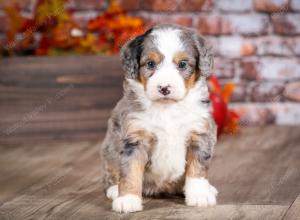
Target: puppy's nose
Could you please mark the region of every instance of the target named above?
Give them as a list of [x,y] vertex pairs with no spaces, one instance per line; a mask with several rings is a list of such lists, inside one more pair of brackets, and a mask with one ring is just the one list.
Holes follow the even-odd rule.
[[171,92],[169,88],[171,86],[167,85],[169,86],[159,86],[158,89],[161,94],[165,96],[169,95]]

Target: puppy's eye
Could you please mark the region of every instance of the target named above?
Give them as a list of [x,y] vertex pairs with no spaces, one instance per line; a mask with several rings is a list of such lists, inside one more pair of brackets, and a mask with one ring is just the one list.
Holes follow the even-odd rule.
[[181,70],[185,70],[187,66],[187,61],[180,61],[178,64],[178,68]]
[[157,66],[156,65],[155,61],[151,60],[147,61],[146,65],[148,69],[152,70],[153,69]]

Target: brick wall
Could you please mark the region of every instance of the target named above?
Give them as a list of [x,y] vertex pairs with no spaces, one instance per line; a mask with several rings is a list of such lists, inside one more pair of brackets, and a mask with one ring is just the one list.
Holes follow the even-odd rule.
[[[235,82],[237,86],[232,99],[232,106],[242,115],[242,123],[247,124],[251,123],[260,124],[270,123],[287,124],[300,124],[300,0],[167,0],[119,0],[121,5],[131,14],[143,17],[149,25],[168,22],[176,23],[196,28],[212,42],[215,50],[215,74],[220,78],[222,83],[229,81]],[[109,4],[106,0],[70,0],[68,7],[74,10],[76,18],[83,26],[88,19],[95,16]],[[25,14],[29,15],[36,0],[1,0],[0,8],[13,2],[19,3]],[[0,32],[4,31],[7,25],[4,14],[0,10]]]

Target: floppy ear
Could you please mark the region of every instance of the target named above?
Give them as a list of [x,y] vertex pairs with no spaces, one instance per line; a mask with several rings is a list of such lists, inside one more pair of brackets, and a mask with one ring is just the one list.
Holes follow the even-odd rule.
[[130,40],[121,48],[120,55],[122,66],[122,67],[126,74],[125,77],[128,78],[133,79],[137,79],[138,77],[139,68],[139,64],[141,53],[143,48],[144,36],[142,35]]
[[195,34],[193,35],[197,51],[198,51],[199,60],[198,61],[198,67],[201,72],[201,75],[207,77],[211,75],[213,66],[213,57],[212,46],[202,37],[197,33],[193,33]]

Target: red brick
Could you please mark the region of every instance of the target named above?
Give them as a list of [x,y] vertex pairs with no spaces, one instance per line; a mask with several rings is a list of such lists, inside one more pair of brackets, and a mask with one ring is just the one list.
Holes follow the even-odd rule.
[[291,6],[291,9],[294,11],[300,11],[300,1],[298,0],[291,0],[291,4],[290,2]]
[[88,10],[99,9],[103,9],[107,7],[107,2],[104,0],[70,0],[69,5],[75,10]]
[[251,103],[247,104],[236,104],[232,105],[232,108],[239,114],[240,118],[240,122],[241,126],[258,125],[262,125],[271,124],[275,122],[276,118],[276,116],[268,106],[263,106]]
[[241,74],[241,78],[249,80],[256,80],[258,76],[258,61],[241,61],[240,64]]
[[253,87],[251,91],[251,100],[255,102],[278,102],[283,100],[283,93],[284,87],[282,83],[268,83],[264,82],[266,83],[256,83]]
[[140,0],[119,0],[119,3],[122,8],[128,11],[139,10],[140,8]]
[[213,15],[205,16],[207,15],[203,16],[200,16],[198,19],[197,27],[202,34],[214,35],[229,34],[231,33],[231,27],[229,21],[218,15]]
[[212,47],[213,53],[215,56],[219,55],[218,52],[218,46],[219,38],[214,36],[210,36],[206,35],[205,38]]
[[288,99],[294,101],[300,102],[300,81],[296,81],[298,82],[292,82],[287,84],[284,91],[284,96]]
[[244,39],[241,37],[235,36],[232,36],[228,37],[220,37],[218,47],[218,52],[221,56],[233,58],[238,58],[244,56],[250,56],[255,54],[255,47],[253,43],[249,40]]
[[300,125],[300,103],[282,103],[265,103],[259,105],[255,103],[239,104],[235,104],[231,107],[236,111],[237,111],[240,116],[242,126],[255,125],[264,125],[273,123],[281,125],[285,124],[294,125]]
[[219,58],[215,58],[214,63],[214,73],[217,77],[222,79],[227,78],[233,78],[234,76],[234,65],[233,60],[229,59]]
[[181,0],[179,4],[179,9],[182,11],[200,11],[204,5],[206,1],[207,0]]
[[163,0],[165,1],[157,0],[147,0],[143,1],[143,8],[147,10],[158,11],[176,11],[177,7],[177,1],[171,0]]
[[241,83],[235,83],[235,85],[234,90],[230,99],[231,102],[245,102],[247,99],[247,87],[248,87],[247,83],[243,82],[239,82]]
[[281,125],[287,124],[290,125],[299,125],[300,123],[300,104],[298,103],[274,103],[268,108],[271,110],[272,114],[276,116],[275,119],[275,123]]
[[203,11],[208,12],[213,10],[214,8],[214,0],[179,0],[179,5],[178,9],[181,11],[190,12],[199,11]]
[[198,22],[197,27],[201,33],[211,35],[220,35],[236,33],[244,35],[258,35],[265,34],[267,31],[269,21],[268,16],[255,14],[256,15],[227,15],[223,16],[217,15],[203,15],[198,17]]
[[191,17],[185,16],[175,16],[173,19],[174,23],[176,23],[176,24],[185,26],[190,27],[192,26],[193,20]]
[[274,12],[283,13],[287,12],[290,8],[289,4],[289,0],[254,0],[256,10],[259,11],[266,12],[270,12],[270,13]]
[[282,56],[289,56],[293,54],[292,50],[293,46],[291,45],[292,41],[292,39],[282,38],[284,37],[272,36],[265,36],[267,37],[262,37],[255,40],[255,44],[257,49],[257,54],[260,55]]
[[1,9],[8,6],[17,6],[21,8],[21,9],[25,9],[29,10],[31,7],[31,0],[1,0],[0,3],[0,7]]
[[267,15],[252,14],[250,15],[229,15],[227,19],[229,20],[231,27],[233,33],[237,33],[245,35],[259,35],[264,34],[266,33],[268,29],[269,19]]
[[240,51],[242,56],[250,56],[255,54],[255,49],[256,51],[255,45],[251,42],[247,42],[245,41],[241,46],[241,51]]
[[206,0],[204,4],[201,9],[201,11],[205,11],[208,12],[213,10],[214,8],[214,1],[216,0]]
[[288,43],[293,52],[294,55],[300,56],[300,37],[296,37],[298,38],[289,39]]
[[238,0],[216,0],[216,7],[222,11],[229,12],[247,12],[252,10],[253,6],[252,0],[242,0],[244,1]]
[[141,15],[145,21],[147,25],[147,26],[151,26],[159,24],[168,23],[172,23],[188,27],[191,27],[193,21],[191,16],[177,15],[172,15],[162,14],[158,15],[148,14],[143,14]]
[[281,14],[277,14],[272,16],[272,22],[274,27],[274,31],[278,34],[287,35],[299,35],[300,33],[300,14],[287,14],[283,15]]
[[300,103],[265,103],[259,105],[255,103],[246,103],[244,104],[234,104],[231,106],[240,116],[241,126],[256,125],[262,125],[273,124],[273,123],[281,125],[287,124],[290,125],[300,125]]
[[274,80],[281,81],[285,81],[299,79],[300,77],[300,62],[293,58],[261,58],[260,61],[258,78],[261,79]]

